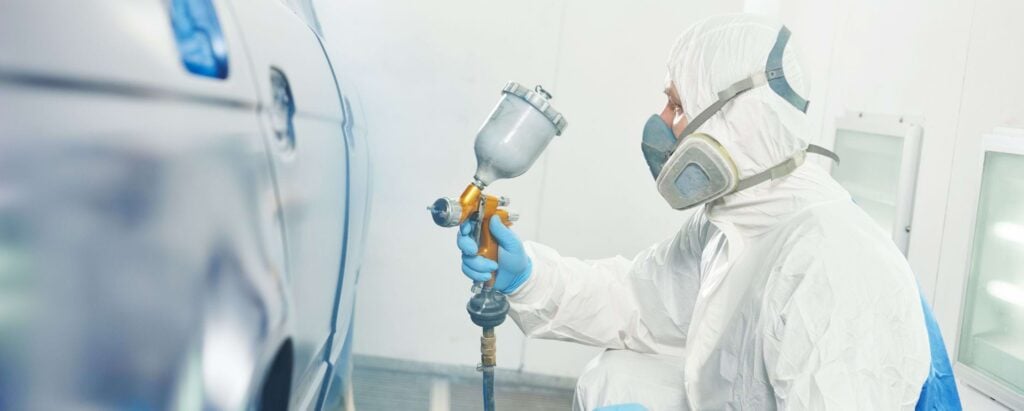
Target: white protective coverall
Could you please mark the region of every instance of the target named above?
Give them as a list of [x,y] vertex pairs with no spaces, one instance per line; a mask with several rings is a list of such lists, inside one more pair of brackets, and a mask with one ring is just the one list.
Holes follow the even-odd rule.
[[[929,345],[918,288],[908,264],[891,240],[851,199],[823,168],[807,162],[789,175],[728,196],[698,209],[672,238],[648,248],[630,260],[620,257],[587,261],[562,256],[549,247],[527,241],[526,250],[533,262],[532,276],[510,296],[511,316],[527,336],[570,341],[611,349],[591,363],[578,382],[576,410],[623,403],[640,403],[652,410],[698,409],[877,410],[913,410],[929,369]],[[669,59],[669,72],[687,113],[698,113],[716,100],[716,92],[764,67],[781,25],[749,14],[712,17],[695,24],[678,39]],[[698,130],[713,136],[729,151],[743,178],[768,169],[807,147],[805,116],[765,85],[738,97]],[[784,56],[784,69],[791,85],[803,96],[809,94],[791,43]]]

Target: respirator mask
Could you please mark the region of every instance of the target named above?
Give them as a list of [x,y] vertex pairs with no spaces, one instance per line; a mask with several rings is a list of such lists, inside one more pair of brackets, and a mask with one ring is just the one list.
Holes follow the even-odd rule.
[[715,138],[703,133],[695,133],[698,128],[736,97],[754,88],[767,85],[778,95],[802,112],[806,113],[809,102],[797,94],[788,83],[783,72],[783,53],[791,32],[783,26],[768,57],[765,70],[754,74],[737,82],[718,93],[718,100],[704,110],[692,120],[677,138],[670,127],[656,114],[649,119],[644,128],[641,149],[660,193],[673,208],[683,210],[713,201],[730,194],[789,174],[802,164],[806,153],[813,153],[829,157],[838,163],[839,159],[836,154],[820,146],[812,145],[779,164],[747,178],[741,179],[735,163],[725,148]]

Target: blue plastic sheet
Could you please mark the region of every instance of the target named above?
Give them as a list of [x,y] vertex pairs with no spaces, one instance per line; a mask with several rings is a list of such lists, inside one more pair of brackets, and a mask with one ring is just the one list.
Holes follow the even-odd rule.
[[921,298],[931,351],[931,365],[929,374],[922,388],[921,394],[915,409],[919,411],[935,411],[962,410],[961,404],[951,364],[937,323],[930,307],[922,294]]
[[627,404],[623,404],[607,406],[594,409],[594,411],[648,411],[647,408],[640,404],[634,403],[629,403]]

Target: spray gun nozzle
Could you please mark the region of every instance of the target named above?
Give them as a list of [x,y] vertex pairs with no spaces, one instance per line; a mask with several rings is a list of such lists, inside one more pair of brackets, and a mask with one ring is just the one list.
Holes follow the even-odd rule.
[[438,225],[444,227],[453,227],[458,225],[462,214],[462,207],[458,202],[450,198],[443,197],[436,200],[432,205],[426,208],[430,211],[434,222]]

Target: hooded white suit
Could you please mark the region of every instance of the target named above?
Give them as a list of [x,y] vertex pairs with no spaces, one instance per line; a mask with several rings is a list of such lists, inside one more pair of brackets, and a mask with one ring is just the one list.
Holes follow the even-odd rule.
[[[611,349],[593,361],[578,382],[576,408],[583,409],[622,403],[640,403],[652,410],[792,409],[913,410],[930,367],[929,343],[916,282],[903,256],[888,237],[822,168],[806,162],[790,175],[752,187],[701,207],[674,237],[653,246],[629,260],[621,257],[589,261],[565,257],[542,244],[525,243],[534,268],[529,280],[509,296],[512,318],[528,336],[572,341]],[[698,113],[717,99],[717,92],[763,68],[781,25],[749,14],[706,18],[681,35],[669,59],[669,75],[681,98],[686,113]],[[729,152],[744,178],[779,164],[807,147],[805,115],[764,85],[734,99],[698,130],[716,138]],[[798,94],[809,94],[791,45],[784,55],[785,76]]]

